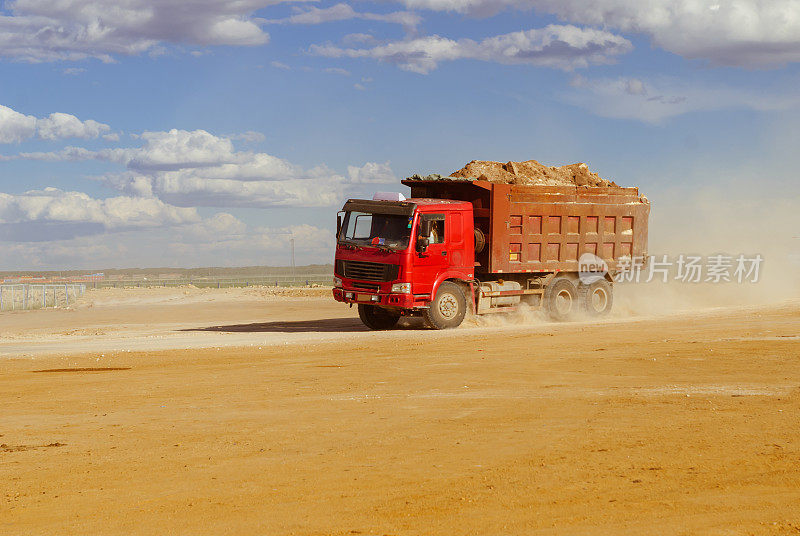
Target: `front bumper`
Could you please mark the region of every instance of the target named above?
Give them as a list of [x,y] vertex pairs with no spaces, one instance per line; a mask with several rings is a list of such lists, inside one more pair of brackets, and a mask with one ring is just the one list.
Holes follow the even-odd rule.
[[414,296],[410,294],[402,294],[384,293],[365,290],[337,288],[333,288],[333,296],[336,301],[353,304],[368,304],[399,308],[410,309],[415,306]]

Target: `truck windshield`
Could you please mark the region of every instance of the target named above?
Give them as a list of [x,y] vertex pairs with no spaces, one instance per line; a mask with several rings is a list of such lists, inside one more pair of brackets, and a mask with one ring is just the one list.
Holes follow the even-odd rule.
[[412,218],[407,216],[365,213],[353,211],[345,213],[338,241],[367,246],[385,247],[397,250],[402,250],[408,247],[410,238]]

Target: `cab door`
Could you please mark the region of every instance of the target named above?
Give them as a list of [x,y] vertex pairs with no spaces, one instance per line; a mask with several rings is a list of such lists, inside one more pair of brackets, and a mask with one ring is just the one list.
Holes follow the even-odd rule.
[[447,232],[449,268],[463,273],[465,279],[471,278],[474,267],[474,250],[470,249],[473,245],[467,241],[473,239],[471,229],[468,235],[464,223],[466,218],[462,211],[450,211],[447,216]]
[[428,221],[432,231],[428,236],[430,242],[424,253],[415,247],[413,265],[414,273],[412,283],[412,294],[417,295],[430,295],[434,284],[439,274],[447,270],[450,264],[449,255],[449,223],[445,213],[422,213],[419,217],[415,233],[415,244],[421,230],[425,227],[424,222]]

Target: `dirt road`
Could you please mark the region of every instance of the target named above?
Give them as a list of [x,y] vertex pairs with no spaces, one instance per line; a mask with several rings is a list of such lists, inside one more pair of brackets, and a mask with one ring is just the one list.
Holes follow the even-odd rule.
[[[431,332],[367,333],[351,318],[321,308],[322,301],[291,302],[294,317],[266,326],[281,337],[259,346],[24,357],[20,355],[0,359],[0,483],[0,534],[295,534],[299,535],[694,534],[798,534],[800,523],[800,303],[722,310],[667,318],[611,322],[605,325],[545,324],[473,327],[441,335]],[[260,338],[257,320],[237,317],[229,324]]]

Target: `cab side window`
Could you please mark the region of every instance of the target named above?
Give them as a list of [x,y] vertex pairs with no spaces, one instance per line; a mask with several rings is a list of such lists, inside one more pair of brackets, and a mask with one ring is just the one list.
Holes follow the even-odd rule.
[[429,239],[429,244],[443,244],[445,240],[445,215],[441,214],[432,214],[428,215],[424,215],[422,220],[430,222],[430,233],[427,238]]

